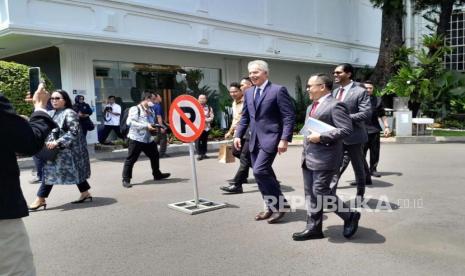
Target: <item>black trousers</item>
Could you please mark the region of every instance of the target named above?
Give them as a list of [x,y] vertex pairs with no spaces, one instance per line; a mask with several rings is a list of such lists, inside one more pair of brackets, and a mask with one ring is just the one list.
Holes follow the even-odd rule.
[[364,146],[364,155],[366,159],[367,151],[370,150],[370,159],[369,172],[371,173],[375,171],[377,171],[377,166],[379,162],[380,150],[380,133],[378,132],[376,133],[368,134],[368,141]]
[[111,131],[115,131],[116,134],[119,138],[124,139],[124,138],[120,131],[120,127],[118,126],[108,125],[104,125],[103,129],[98,133],[98,139],[100,144],[103,144],[106,140]]
[[156,143],[154,142],[149,143],[145,143],[139,142],[128,138],[128,155],[124,163],[123,171],[122,176],[123,180],[129,181],[132,177],[132,173],[134,165],[137,161],[139,157],[142,151],[150,160],[152,171],[152,176],[159,176],[161,173],[159,169],[159,154]]
[[365,158],[364,159],[363,148],[364,144],[360,144],[348,145],[344,144],[344,156],[338,173],[335,174],[331,183],[330,188],[335,195],[336,193],[337,186],[340,178],[348,166],[351,161],[354,172],[357,185],[357,195],[363,196],[365,191],[365,185],[367,181],[371,183],[371,177],[369,171],[368,165]]
[[249,170],[252,166],[251,155],[250,156],[249,146],[249,142],[247,139],[243,139],[241,145],[242,145],[241,149],[240,160],[240,165],[233,179],[233,182],[237,185],[242,185],[242,184],[247,182],[247,179],[249,175]]
[[195,143],[196,149],[198,155],[205,155],[207,152],[207,146],[209,131],[205,131],[205,129],[200,136],[196,141]]
[[[304,163],[302,166],[307,214],[307,229],[319,231],[322,231],[323,215],[324,207],[328,208],[336,213],[339,217],[345,221],[350,217],[349,206],[342,201],[331,191],[330,186],[333,177],[336,172],[329,170],[323,170],[317,171],[308,169]],[[325,206],[325,202],[331,201],[336,205],[329,206]]]
[[[42,180],[42,184],[41,184],[37,193],[37,196],[40,197],[47,198],[49,195],[54,185],[46,185]],[[81,193],[87,191],[91,188],[86,179],[85,181],[77,185],[78,188]]]

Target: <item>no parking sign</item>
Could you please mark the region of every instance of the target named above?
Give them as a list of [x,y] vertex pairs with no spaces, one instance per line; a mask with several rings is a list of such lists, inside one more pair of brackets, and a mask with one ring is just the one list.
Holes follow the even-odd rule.
[[195,162],[193,142],[201,135],[204,130],[205,124],[205,115],[202,107],[195,97],[185,95],[181,95],[172,102],[169,112],[169,120],[173,134],[181,141],[189,143],[189,148],[192,172],[192,176],[194,191],[194,198],[195,199],[168,204],[170,208],[187,213],[192,215],[218,209],[226,207],[226,204],[222,203],[218,203],[205,199],[199,198],[196,167]]
[[184,142],[192,142],[196,140],[202,133],[204,129],[205,125],[205,117],[203,109],[198,101],[194,97],[186,95],[181,95],[174,100],[171,105],[169,112],[169,118],[171,129],[176,137],[180,140]]

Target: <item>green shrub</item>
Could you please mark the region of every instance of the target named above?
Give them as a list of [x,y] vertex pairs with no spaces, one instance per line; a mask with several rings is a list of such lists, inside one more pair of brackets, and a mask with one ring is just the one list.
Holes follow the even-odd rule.
[[[26,115],[30,115],[33,109],[32,105],[25,102],[24,99],[29,89],[29,83],[28,66],[12,62],[0,61],[0,92],[10,100],[18,114]],[[52,91],[52,84],[50,80],[42,73],[41,77],[44,79],[49,91]]]
[[225,132],[226,131],[221,129],[214,127],[210,130],[209,135],[209,140],[223,140],[224,138]]

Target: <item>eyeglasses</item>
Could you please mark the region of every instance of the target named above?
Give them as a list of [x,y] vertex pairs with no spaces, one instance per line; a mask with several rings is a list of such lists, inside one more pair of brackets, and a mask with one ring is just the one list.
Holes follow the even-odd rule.
[[334,71],[333,74],[338,75],[345,73],[342,71]]
[[62,97],[52,97],[49,99],[54,100],[58,100],[56,101],[63,99]]
[[306,85],[306,88],[309,89],[312,87],[319,85],[323,85],[325,83],[320,83],[318,84],[310,85]]

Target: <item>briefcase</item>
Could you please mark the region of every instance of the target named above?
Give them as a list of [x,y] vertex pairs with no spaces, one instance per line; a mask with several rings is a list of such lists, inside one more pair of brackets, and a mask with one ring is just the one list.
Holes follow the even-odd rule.
[[233,163],[235,162],[235,158],[233,155],[233,146],[229,144],[224,144],[222,145],[221,145],[219,150],[218,159],[220,163]]

